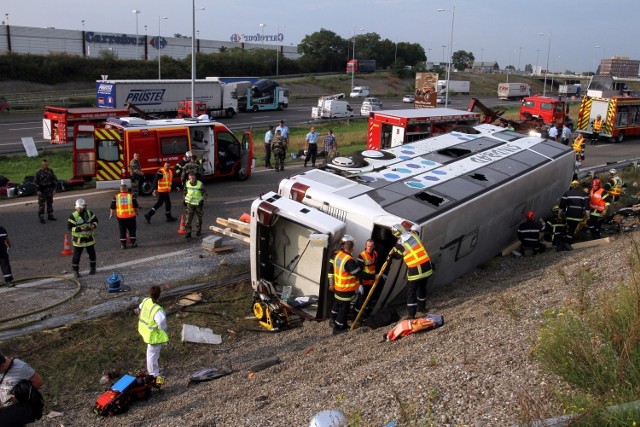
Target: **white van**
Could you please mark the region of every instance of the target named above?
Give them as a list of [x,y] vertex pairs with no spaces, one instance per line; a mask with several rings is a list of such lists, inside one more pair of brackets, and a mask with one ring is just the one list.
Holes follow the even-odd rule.
[[370,88],[366,86],[355,86],[350,94],[350,97],[354,98],[357,97],[368,97],[370,94]]
[[354,116],[353,109],[347,101],[339,100],[325,100],[321,105],[312,108],[312,119],[329,118],[337,118],[352,117]]

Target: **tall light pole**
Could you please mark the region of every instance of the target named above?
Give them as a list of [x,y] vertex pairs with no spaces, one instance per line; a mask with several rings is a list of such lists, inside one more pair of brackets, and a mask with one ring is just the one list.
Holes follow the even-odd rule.
[[[351,75],[352,73],[351,84],[351,92],[353,92],[354,85],[355,67],[356,69],[355,60],[355,50],[356,32],[356,28],[354,27],[353,43],[352,60]],[[363,31],[362,27],[361,29],[360,27],[359,31]]]
[[[191,117],[196,117],[197,113],[196,108],[195,91],[196,69],[196,58],[195,45],[196,27],[196,23],[195,19],[196,13],[195,0],[192,0],[192,29],[191,64]],[[205,10],[205,8],[203,7],[197,10]]]
[[397,60],[397,56],[398,44],[397,42],[393,43],[395,44],[395,48],[394,61],[394,66],[396,66]]
[[[281,45],[280,44],[276,44],[276,76],[280,75],[279,74],[279,53]],[[277,24],[277,35],[275,35],[279,38],[280,33],[280,29],[281,27],[286,28],[286,25],[281,24]]]
[[483,55],[483,50],[485,49],[481,48],[480,64],[480,68],[481,72],[484,72]]
[[445,62],[445,51],[446,45],[442,45],[443,52],[442,55],[442,62]]
[[521,57],[521,55],[522,47],[519,47],[518,62],[518,71],[520,71]]
[[[427,51],[428,51],[427,58],[427,62],[431,59],[430,54],[431,48],[428,48]],[[427,65],[426,63],[425,66]]]
[[136,20],[136,59],[139,59],[139,41],[138,22],[138,15],[142,12],[139,10],[136,9],[132,10],[132,13],[135,14]]
[[160,81],[161,77],[161,57],[160,53],[161,35],[160,27],[161,23],[161,20],[165,19],[163,20],[169,19],[165,16],[159,16],[158,19],[158,35],[156,47],[157,51],[158,61],[158,78]]
[[[549,70],[550,47],[551,45],[552,34],[550,31],[549,33],[549,37],[547,55],[547,60],[546,65],[545,76],[544,81],[543,96],[546,96],[546,89],[547,77]],[[539,33],[539,36],[543,36],[546,34],[544,33]]]
[[451,27],[450,38],[448,65],[446,77],[447,83],[446,82],[445,104],[445,108],[449,107],[448,106],[449,92],[449,86],[452,57],[453,37],[454,28],[455,12],[455,6],[453,6],[451,10],[442,9],[438,9],[438,12],[448,12],[452,13]]
[[85,30],[85,20],[83,20],[85,19],[81,20],[82,28],[83,33]]
[[259,25],[261,28],[261,37],[262,47],[264,50],[264,28],[266,25],[267,24],[260,23]]
[[539,49],[537,49],[536,64],[536,70],[539,65]]
[[5,25],[8,26],[9,26],[9,13],[5,13]]

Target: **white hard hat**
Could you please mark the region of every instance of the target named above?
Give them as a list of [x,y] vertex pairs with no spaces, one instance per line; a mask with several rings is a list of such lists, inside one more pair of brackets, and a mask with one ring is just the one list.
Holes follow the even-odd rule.
[[76,200],[75,204],[75,208],[84,208],[86,207],[86,203],[84,199],[80,198]]
[[192,153],[191,151],[187,151],[185,154],[186,157],[192,157]]
[[609,171],[611,175],[615,175],[617,172],[617,170],[612,168],[612,169],[609,170]]
[[355,242],[355,239],[350,235],[346,234],[342,237],[341,241],[344,242],[350,241]]
[[324,410],[317,413],[311,420],[309,427],[347,427],[347,421],[343,413],[340,409],[333,409],[331,410]]

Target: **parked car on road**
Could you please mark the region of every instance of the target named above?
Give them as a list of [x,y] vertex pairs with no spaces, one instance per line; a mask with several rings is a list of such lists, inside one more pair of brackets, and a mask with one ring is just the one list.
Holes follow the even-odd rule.
[[373,103],[369,101],[364,101],[361,107],[361,108],[360,112],[361,116],[368,116],[371,111],[377,111],[382,109],[381,105]]
[[379,110],[383,108],[382,102],[379,98],[371,97],[366,97],[363,99],[363,103],[368,102],[372,104],[373,105],[379,106]]
[[405,103],[414,103],[415,99],[415,96],[412,94],[406,94],[408,95],[404,95],[403,99],[402,97],[402,102]]

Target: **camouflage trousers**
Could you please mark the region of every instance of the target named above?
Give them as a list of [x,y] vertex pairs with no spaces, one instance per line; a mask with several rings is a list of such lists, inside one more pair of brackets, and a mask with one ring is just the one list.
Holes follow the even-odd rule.
[[191,233],[192,229],[192,223],[195,216],[196,218],[196,231],[201,231],[202,225],[202,221],[204,210],[203,206],[187,204],[186,209],[186,221],[185,228],[187,233]]
[[53,210],[53,196],[54,192],[53,189],[48,189],[40,192],[38,196],[38,208],[39,206],[38,214],[40,219],[44,219],[45,209],[45,202],[48,216],[52,216],[54,211]]

